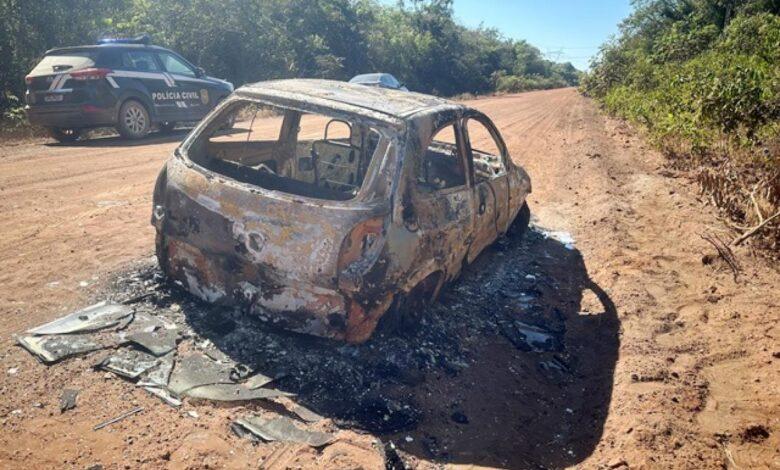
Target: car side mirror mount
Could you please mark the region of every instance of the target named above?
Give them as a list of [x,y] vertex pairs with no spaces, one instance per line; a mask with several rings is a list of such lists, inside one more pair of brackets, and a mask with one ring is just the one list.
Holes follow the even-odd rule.
[[205,70],[201,67],[197,67],[196,70],[196,77],[202,77],[206,75],[206,74]]

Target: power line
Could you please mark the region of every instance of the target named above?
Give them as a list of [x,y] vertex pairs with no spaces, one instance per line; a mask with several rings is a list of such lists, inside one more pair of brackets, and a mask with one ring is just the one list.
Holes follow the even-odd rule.
[[560,57],[565,54],[564,53],[562,49],[556,50],[552,50],[548,49],[545,55],[549,59],[555,62],[559,62]]
[[589,50],[598,49],[602,46],[574,46],[570,47],[564,46],[553,46],[555,47],[549,46],[545,47],[546,46],[539,46],[549,50]]

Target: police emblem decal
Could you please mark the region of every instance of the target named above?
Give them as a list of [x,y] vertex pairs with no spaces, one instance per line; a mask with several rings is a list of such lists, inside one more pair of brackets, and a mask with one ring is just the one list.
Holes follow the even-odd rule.
[[209,100],[208,91],[205,89],[201,89],[200,92],[200,97],[201,101],[204,105],[208,104]]

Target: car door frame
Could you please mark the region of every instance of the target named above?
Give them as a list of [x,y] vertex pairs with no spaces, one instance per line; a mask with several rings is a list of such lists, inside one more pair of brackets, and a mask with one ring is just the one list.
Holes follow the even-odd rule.
[[[418,246],[415,247],[417,264],[409,267],[414,271],[407,274],[411,282],[419,281],[437,271],[442,271],[440,284],[457,276],[461,269],[469,247],[474,226],[474,217],[473,188],[469,166],[466,156],[461,126],[461,116],[454,114],[440,117],[432,126],[433,130],[422,140],[412,139],[420,145],[413,148],[414,155],[408,154],[404,161],[404,192],[407,196],[402,197],[401,220],[407,230],[414,233],[418,240]],[[419,161],[437,134],[449,126],[455,126],[456,150],[464,171],[464,184],[448,188],[433,190],[423,190],[416,179],[416,165],[410,163],[410,156]]]
[[[465,142],[465,149],[467,156],[470,170],[475,202],[478,206],[475,210],[475,214],[487,216],[482,218],[475,218],[474,240],[469,250],[468,261],[472,262],[482,250],[494,242],[497,238],[505,233],[508,227],[510,208],[509,168],[507,164],[508,154],[506,146],[497,128],[487,116],[474,110],[464,113],[462,120],[462,130]],[[473,120],[483,125],[490,135],[499,150],[503,171],[483,181],[477,181],[473,159],[474,155],[468,128],[468,120]],[[482,208],[493,202],[492,212],[490,207]],[[489,196],[485,197],[486,190],[490,192]]]
[[[160,49],[155,51],[159,63],[163,71],[168,74],[177,86],[179,93],[196,93],[198,98],[185,96],[178,100],[180,121],[196,121],[202,119],[215,105],[219,98],[215,89],[214,83],[199,76],[197,67],[179,54],[173,51],[166,49]],[[193,76],[184,75],[172,72],[167,70],[161,54],[169,54],[177,59],[193,71]]]
[[[151,58],[158,70],[140,70],[134,67],[125,67],[124,58],[120,58],[122,65],[114,68],[114,72],[108,75],[113,79],[122,81],[115,86],[123,91],[120,103],[129,98],[141,99],[147,107],[153,122],[166,121],[170,116],[165,107],[160,105],[160,99],[155,99],[155,95],[164,95],[174,89],[175,85],[170,77],[167,77],[154,49],[148,48],[119,48],[120,57],[126,54],[141,53],[150,54]],[[137,92],[143,98],[136,96]],[[133,85],[127,86],[128,81]]]

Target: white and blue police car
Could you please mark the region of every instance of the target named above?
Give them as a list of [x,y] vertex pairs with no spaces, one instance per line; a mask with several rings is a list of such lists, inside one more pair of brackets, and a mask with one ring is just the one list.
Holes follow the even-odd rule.
[[175,52],[162,47],[151,45],[149,37],[145,35],[130,39],[103,39],[95,45],[57,48],[47,51],[42,59],[25,78],[27,86],[25,109],[30,123],[45,127],[54,138],[62,143],[76,141],[86,129],[101,127],[114,127],[124,138],[137,139],[144,137],[155,125],[164,131],[171,131],[178,122],[198,121],[233,91],[233,85],[226,81],[207,76],[203,69],[195,66]]

